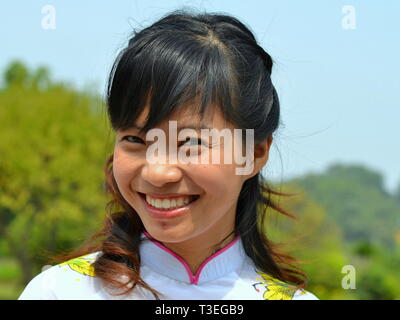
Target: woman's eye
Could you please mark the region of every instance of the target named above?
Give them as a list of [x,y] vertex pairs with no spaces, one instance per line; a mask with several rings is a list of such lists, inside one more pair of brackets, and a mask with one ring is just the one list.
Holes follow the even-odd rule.
[[126,136],[121,140],[125,140],[133,143],[144,143],[144,141],[140,138],[136,136]]
[[191,142],[188,144],[193,145],[207,145],[199,138],[187,138],[183,143],[183,144],[187,144],[187,142]]
[[[199,138],[188,138],[181,144],[186,145],[193,145],[197,146],[202,145],[207,146],[207,144],[203,142],[204,141]],[[145,141],[139,137],[130,135],[122,138],[122,141],[126,140],[127,141],[133,143],[141,143],[145,144]]]

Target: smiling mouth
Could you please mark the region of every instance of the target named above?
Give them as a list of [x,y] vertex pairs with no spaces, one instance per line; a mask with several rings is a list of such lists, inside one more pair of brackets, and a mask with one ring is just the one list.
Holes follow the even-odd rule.
[[151,207],[158,210],[163,210],[168,211],[183,208],[197,200],[201,195],[186,195],[178,196],[163,198],[158,198],[150,196],[150,195],[138,192],[139,196]]

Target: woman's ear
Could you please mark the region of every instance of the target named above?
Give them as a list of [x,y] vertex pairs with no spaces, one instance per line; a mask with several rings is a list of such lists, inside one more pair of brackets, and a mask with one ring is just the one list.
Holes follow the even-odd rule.
[[266,140],[260,143],[254,145],[254,164],[252,173],[246,178],[250,178],[256,175],[266,164],[269,158],[269,152],[273,139],[271,134]]

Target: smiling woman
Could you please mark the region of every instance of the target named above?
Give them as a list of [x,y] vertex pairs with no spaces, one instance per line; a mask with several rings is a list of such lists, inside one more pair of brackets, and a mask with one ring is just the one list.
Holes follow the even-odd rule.
[[[45,298],[52,299],[196,299],[317,299],[313,294],[304,290],[306,283],[304,273],[296,267],[295,258],[279,252],[259,227],[268,209],[273,209],[290,217],[294,217],[271,201],[271,194],[286,195],[271,190],[259,171],[267,164],[273,134],[279,125],[279,99],[271,81],[272,59],[258,44],[251,31],[235,17],[218,14],[194,14],[183,11],[177,11],[169,14],[149,27],[134,33],[127,46],[118,56],[110,74],[108,90],[108,113],[111,124],[116,133],[115,147],[105,166],[107,190],[113,198],[108,205],[109,214],[102,230],[91,238],[91,243],[63,257],[63,262],[41,273],[28,284],[19,299]],[[204,162],[184,161],[178,157],[177,161],[151,161],[148,152],[154,141],[143,136],[152,129],[165,133],[168,142],[159,152],[169,154],[177,148],[179,152],[190,153],[189,158],[208,160]],[[208,128],[218,132],[251,129],[255,141],[247,139],[248,135],[211,143],[198,138],[198,128]],[[243,174],[236,174],[240,164],[227,161],[234,153],[242,153],[243,146],[252,153],[246,155],[251,161],[253,169]],[[197,128],[176,137],[169,130],[173,120],[181,130],[188,126]],[[220,156],[223,149],[229,150],[219,162],[209,161]]]

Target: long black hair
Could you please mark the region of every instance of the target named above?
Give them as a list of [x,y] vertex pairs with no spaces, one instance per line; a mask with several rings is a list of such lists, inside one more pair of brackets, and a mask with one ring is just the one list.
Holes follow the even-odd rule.
[[[193,114],[202,115],[210,105],[219,107],[225,119],[241,129],[254,129],[254,144],[264,142],[278,129],[280,122],[280,107],[277,93],[271,81],[273,61],[270,56],[258,43],[251,30],[236,18],[226,14],[208,13],[194,13],[187,10],[178,10],[166,15],[150,26],[140,31],[135,30],[127,45],[118,55],[110,73],[107,89],[107,109],[112,128],[116,130],[125,130],[131,127],[142,112],[146,103],[150,106],[147,121],[141,130],[141,134],[156,126],[189,101],[195,100],[200,103],[193,104]],[[105,170],[108,192],[114,196],[108,207],[110,213],[101,232],[97,234],[106,237],[98,246],[86,248],[87,252],[95,249],[102,250],[103,254],[94,264],[97,276],[128,292],[137,285],[147,288],[157,297],[157,291],[147,285],[140,277],[139,237],[144,228],[136,212],[124,199],[119,191],[112,172],[112,154],[106,162]],[[299,288],[306,286],[305,274],[295,265],[296,260],[287,254],[279,253],[260,226],[269,207],[291,218],[295,216],[281,208],[271,200],[271,195],[290,195],[272,190],[260,172],[244,182],[238,200],[234,233],[241,236],[245,251],[258,269],[280,280],[297,284]],[[128,280],[122,284],[116,274],[126,274]],[[134,284],[127,288],[126,283]],[[86,252],[81,250],[76,255]]]

